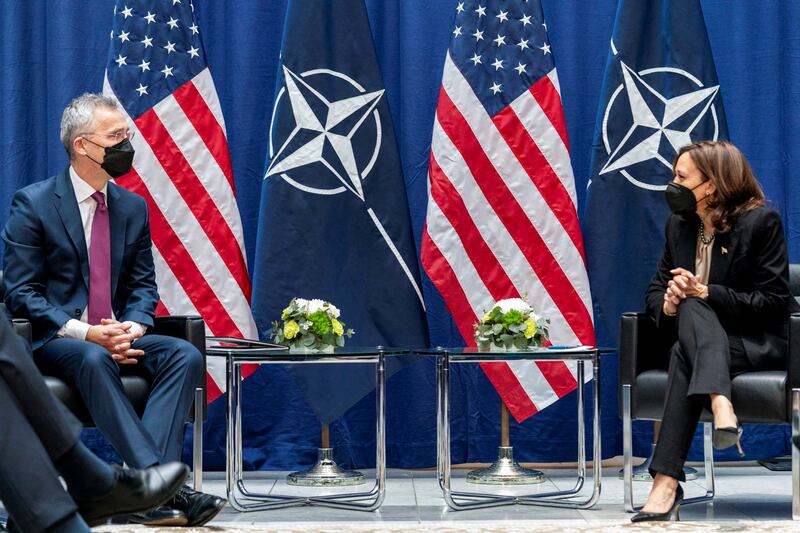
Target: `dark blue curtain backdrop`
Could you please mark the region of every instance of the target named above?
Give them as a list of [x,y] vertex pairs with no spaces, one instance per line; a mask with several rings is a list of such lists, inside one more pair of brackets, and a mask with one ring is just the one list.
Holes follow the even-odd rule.
[[[58,122],[65,103],[80,92],[101,90],[113,9],[111,0],[4,0],[0,6],[0,225],[5,223],[13,191],[55,173],[67,163],[58,138]],[[800,262],[800,183],[796,169],[800,160],[800,144],[794,138],[800,131],[800,2],[752,0],[704,0],[702,4],[720,82],[732,140],[742,148],[751,161],[769,199],[783,214],[791,260]],[[252,269],[268,131],[286,0],[194,1],[198,22],[225,116],[249,261]],[[444,55],[452,29],[456,0],[366,0],[397,136],[417,245],[424,221],[429,144]],[[600,89],[616,7],[616,0],[542,0],[559,74],[580,206],[582,212]],[[282,368],[262,368],[244,384],[246,462],[248,468],[285,469],[312,463],[320,429],[311,411]],[[390,467],[435,465],[434,363],[426,359],[406,368],[390,379],[388,395],[388,460]],[[498,399],[478,368],[456,365],[453,378],[453,462],[488,461],[495,457],[498,441]],[[511,430],[519,459],[527,461],[573,461],[576,456],[575,428],[563,420],[574,420],[574,394]],[[331,427],[339,462],[364,467],[374,464],[374,395],[368,396]],[[616,396],[616,355],[604,360],[602,384],[603,457],[615,456],[622,451]],[[789,451],[785,428],[751,428],[745,433],[748,459],[784,454]],[[205,443],[207,467],[224,469],[224,404],[211,405]],[[427,301],[432,345],[460,343],[439,299]],[[649,424],[636,430],[637,453],[649,451]],[[615,345],[617,331],[597,331],[600,344]]]

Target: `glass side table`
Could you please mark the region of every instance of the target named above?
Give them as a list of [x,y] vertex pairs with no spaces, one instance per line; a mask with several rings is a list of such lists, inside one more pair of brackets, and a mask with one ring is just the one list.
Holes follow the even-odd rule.
[[[427,350],[417,350],[418,355],[436,356],[437,424],[437,470],[439,483],[447,505],[454,510],[461,510],[517,504],[583,509],[593,507],[600,497],[601,484],[600,391],[600,353],[608,350],[585,346],[566,348],[537,348],[519,351],[492,351],[475,348],[439,348]],[[531,361],[577,361],[577,372],[576,381],[582,385],[577,387],[577,413],[578,463],[577,478],[574,486],[566,490],[513,496],[451,490],[450,428],[450,365],[458,363],[507,362],[520,360]],[[583,383],[586,362],[592,364],[594,384],[593,405],[593,482],[591,495],[586,496],[581,493],[587,478]]]
[[[265,343],[239,341],[238,345],[211,346],[206,349],[209,357],[226,357],[227,405],[227,423],[226,482],[227,496],[233,508],[239,511],[267,510],[302,505],[315,505],[352,510],[373,511],[379,508],[385,496],[386,455],[385,446],[385,357],[408,355],[410,350],[380,347],[348,347],[336,348],[331,352],[310,352],[271,347]],[[247,489],[243,477],[241,391],[242,375],[241,366],[248,364],[349,364],[370,363],[376,365],[376,464],[375,481],[372,490],[342,494],[304,496],[257,493]]]

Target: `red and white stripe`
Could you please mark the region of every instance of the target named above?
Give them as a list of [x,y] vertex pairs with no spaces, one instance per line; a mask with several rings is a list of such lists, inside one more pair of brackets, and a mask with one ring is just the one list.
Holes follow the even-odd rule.
[[[224,123],[217,95],[209,70],[205,69],[196,76],[132,122],[132,130],[137,133],[131,141],[136,151],[133,171],[116,181],[122,186],[144,197],[148,205],[157,283],[161,300],[157,310],[158,314],[203,316],[208,334],[257,339],[257,332],[250,307],[251,287],[246,262],[242,226],[237,204]],[[215,400],[225,389],[225,362],[208,358],[208,400]],[[115,96],[106,79],[104,94]]]
[[[443,297],[465,342],[474,346],[473,326],[500,298],[525,297],[539,315],[550,318],[550,339],[553,344],[595,344],[590,294],[581,234],[576,209],[576,196],[557,75],[554,69],[494,117],[489,115],[448,53],[433,132],[429,171],[428,211],[422,244],[422,264]],[[556,362],[484,363],[483,369],[516,419],[520,422],[577,388],[575,365]]]

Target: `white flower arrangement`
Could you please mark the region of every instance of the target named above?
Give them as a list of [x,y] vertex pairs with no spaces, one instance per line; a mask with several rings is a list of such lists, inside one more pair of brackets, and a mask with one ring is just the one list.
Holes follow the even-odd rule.
[[320,299],[313,299],[293,298],[287,307],[283,310],[281,318],[283,322],[274,321],[272,338],[276,343],[286,345],[292,348],[303,348],[311,350],[326,350],[337,346],[344,346],[344,337],[351,337],[355,331],[351,329],[345,329],[345,324],[339,320],[340,311],[335,305]]
[[536,346],[541,346],[548,341],[548,332],[549,320],[538,316],[527,302],[520,298],[511,298],[498,301],[484,316],[480,321],[474,325],[475,340],[479,347],[483,349],[494,347],[505,349],[525,349]]

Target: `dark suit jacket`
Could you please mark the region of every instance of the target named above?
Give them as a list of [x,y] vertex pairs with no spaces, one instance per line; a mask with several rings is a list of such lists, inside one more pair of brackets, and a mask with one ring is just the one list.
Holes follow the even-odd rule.
[[[71,318],[79,319],[88,303],[89,261],[81,218],[68,169],[58,175],[30,185],[16,192],[12,200],[10,217],[2,233],[5,245],[3,258],[5,303],[12,316],[31,320],[33,329],[33,348],[37,349],[54,337],[58,330]],[[110,222],[112,306],[118,321],[130,320],[152,327],[158,296],[152,255],[147,206],[143,198],[109,182],[106,195]]]
[[[789,313],[800,310],[789,289],[788,260],[782,224],[777,212],[769,208],[762,207],[740,214],[733,223],[729,232],[716,234],[713,244],[708,287],[708,303],[714,310],[727,334],[741,336],[749,361],[758,368],[784,368],[788,320]],[[669,271],[680,266],[694,273],[699,220],[695,214],[689,217],[672,215],[665,226],[666,245],[657,270],[646,292],[645,299],[648,312],[660,327],[673,327],[675,320],[663,314],[663,295],[672,276]]]

